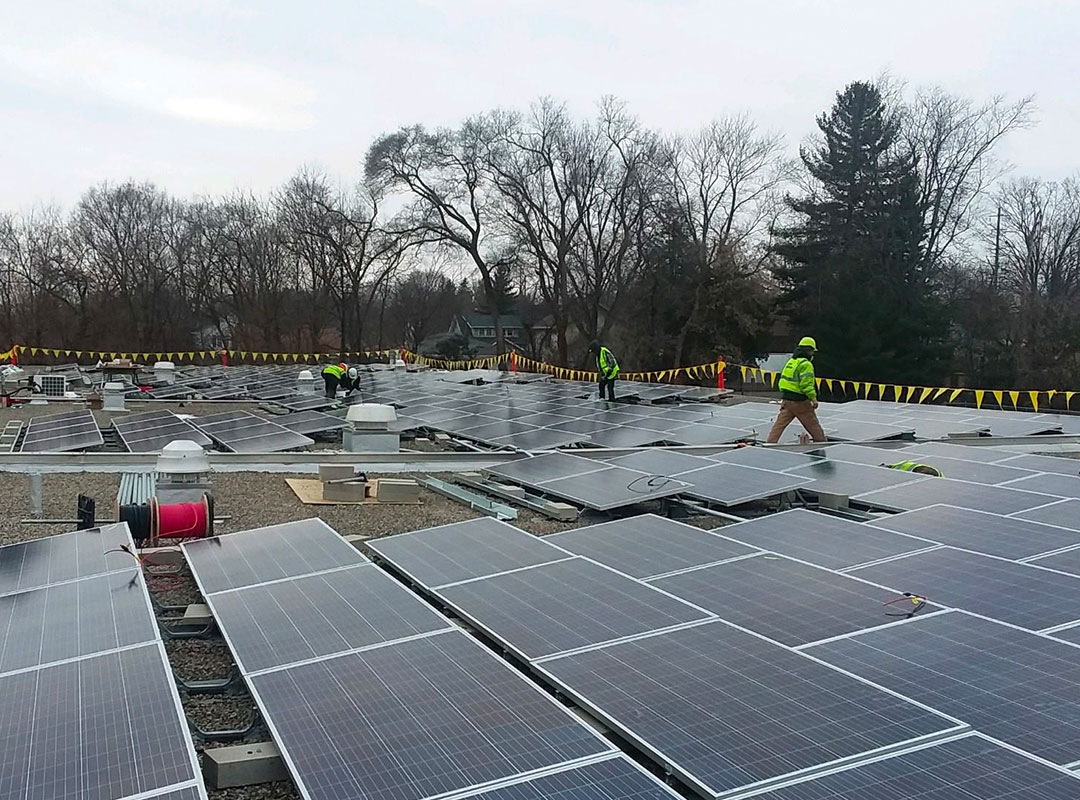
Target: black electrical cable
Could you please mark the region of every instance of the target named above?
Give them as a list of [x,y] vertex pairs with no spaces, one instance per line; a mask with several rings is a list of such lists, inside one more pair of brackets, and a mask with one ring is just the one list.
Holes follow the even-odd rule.
[[[676,480],[670,476],[656,475],[644,475],[631,481],[626,487],[628,491],[639,493],[648,493],[656,489],[661,488]],[[646,481],[646,489],[637,489],[637,485],[643,481]]]

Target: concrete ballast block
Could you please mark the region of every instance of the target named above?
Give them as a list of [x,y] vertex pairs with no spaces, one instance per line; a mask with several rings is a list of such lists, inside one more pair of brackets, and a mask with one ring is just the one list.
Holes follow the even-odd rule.
[[409,479],[379,479],[377,483],[376,498],[379,502],[412,503],[418,502],[420,497],[420,487],[416,481]]
[[347,479],[355,477],[356,473],[355,467],[351,465],[323,464],[319,466],[319,480],[325,482],[327,481]]
[[545,505],[548,516],[561,521],[572,521],[577,519],[579,513],[577,508],[568,504],[559,502],[549,501]]
[[189,604],[185,610],[183,621],[189,623],[207,624],[213,620],[213,615],[208,605],[204,604]]
[[358,480],[341,483],[324,483],[322,498],[327,501],[348,502],[361,502],[367,498],[367,482]]
[[288,774],[279,750],[273,742],[262,742],[253,744],[212,748],[204,750],[203,773],[207,784],[216,789],[220,789],[264,783],[288,779]]

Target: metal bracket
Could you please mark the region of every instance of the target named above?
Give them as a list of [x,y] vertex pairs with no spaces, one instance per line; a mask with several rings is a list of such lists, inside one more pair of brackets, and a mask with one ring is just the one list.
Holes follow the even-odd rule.
[[257,707],[253,707],[252,721],[245,729],[239,729],[212,731],[204,730],[187,715],[187,722],[192,736],[202,742],[236,742],[257,735],[264,737],[269,737],[267,728]]
[[216,629],[216,624],[212,621],[196,628],[182,629],[178,629],[171,627],[169,623],[174,622],[183,624],[183,619],[174,619],[166,620],[158,619],[158,626],[163,638],[170,640],[201,639],[207,639],[212,637]]
[[181,678],[174,673],[174,679],[179,689],[189,695],[217,695],[226,694],[234,690],[239,690],[243,688],[239,670],[234,667],[230,670],[228,677],[219,679],[209,679],[187,680]]

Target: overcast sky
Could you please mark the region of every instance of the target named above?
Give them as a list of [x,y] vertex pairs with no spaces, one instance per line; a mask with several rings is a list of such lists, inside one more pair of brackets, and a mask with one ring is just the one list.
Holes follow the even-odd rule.
[[1074,0],[436,0],[118,0],[6,2],[0,24],[0,210],[19,210],[40,202],[74,203],[85,188],[100,181],[151,180],[182,196],[225,193],[237,187],[265,192],[305,165],[324,169],[343,182],[359,179],[364,151],[377,134],[408,123],[453,124],[467,114],[500,106],[524,107],[545,93],[566,101],[575,113],[589,114],[598,98],[608,93],[623,98],[649,126],[686,131],[715,116],[747,111],[762,127],[783,132],[793,152],[844,83],[889,72],[912,85],[935,84],[976,97],[1037,95],[1038,127],[1012,136],[1003,153],[1023,172],[1057,179],[1075,173],[1080,165],[1079,3]]

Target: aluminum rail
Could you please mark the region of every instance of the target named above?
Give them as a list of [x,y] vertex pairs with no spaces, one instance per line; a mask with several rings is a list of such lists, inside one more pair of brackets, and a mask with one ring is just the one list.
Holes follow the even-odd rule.
[[[321,464],[351,465],[373,473],[423,472],[434,473],[474,471],[530,456],[524,451],[404,451],[380,453],[352,453],[322,450],[279,453],[236,453],[208,452],[211,469],[222,472],[249,471],[315,473]],[[0,453],[0,472],[30,473],[81,472],[112,472],[155,471],[158,453],[89,452],[85,453]],[[996,446],[1008,448],[1016,452],[1064,452],[1063,448],[1070,447],[1072,452],[1080,452],[1080,434],[1067,435],[1014,437],[982,437],[978,439],[948,440],[956,446]],[[693,455],[705,456],[731,450],[736,445],[708,445],[659,448],[582,449],[564,452],[588,458],[610,458],[661,449]],[[832,444],[855,444],[887,450],[912,441],[875,441],[867,442],[840,442],[785,445],[771,445],[767,447],[790,452],[813,452],[828,448]]]

